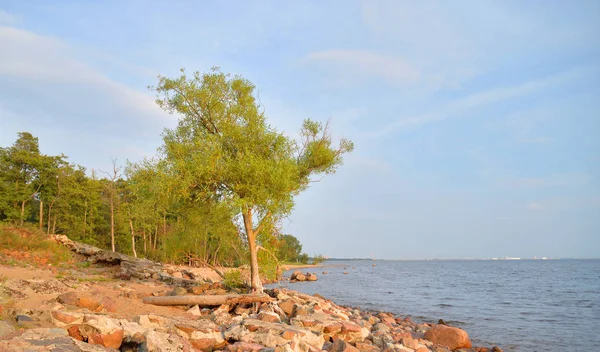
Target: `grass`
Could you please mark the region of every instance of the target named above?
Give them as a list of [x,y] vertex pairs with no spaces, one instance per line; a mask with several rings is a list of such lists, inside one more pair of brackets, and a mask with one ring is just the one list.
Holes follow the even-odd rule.
[[55,267],[66,266],[73,263],[73,258],[71,252],[65,247],[48,239],[46,234],[33,228],[21,227],[13,227],[5,225],[0,225],[0,263],[12,266],[20,265],[24,263],[36,266],[42,266],[51,265]]

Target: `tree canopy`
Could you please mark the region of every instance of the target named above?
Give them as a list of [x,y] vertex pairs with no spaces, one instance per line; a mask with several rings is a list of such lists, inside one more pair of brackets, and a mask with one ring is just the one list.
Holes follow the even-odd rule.
[[333,173],[342,162],[342,155],[353,150],[353,143],[342,138],[338,146],[334,147],[328,125],[306,119],[300,131],[301,140],[296,142],[268,124],[263,110],[255,96],[255,86],[244,78],[223,73],[216,68],[207,73],[196,72],[189,78],[183,69],[181,76],[174,78],[159,77],[159,82],[155,89],[158,95],[157,104],[169,112],[181,115],[177,128],[165,131],[162,151],[167,170],[176,182],[180,194],[200,202],[205,202],[211,199],[228,203],[235,215],[241,216],[241,226],[249,247],[251,266],[251,282],[253,290],[262,291],[258,270],[258,240],[260,235],[276,226],[281,218],[289,214],[294,204],[294,197],[308,186],[314,176]]

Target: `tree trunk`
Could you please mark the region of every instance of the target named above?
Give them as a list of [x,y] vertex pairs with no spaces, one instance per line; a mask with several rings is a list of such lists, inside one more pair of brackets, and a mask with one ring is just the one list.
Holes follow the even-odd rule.
[[49,235],[51,231],[51,211],[53,207],[54,201],[54,200],[50,203],[48,212],[47,227],[47,234]]
[[143,303],[162,306],[181,305],[217,306],[225,304],[233,305],[234,304],[256,303],[263,302],[272,302],[273,298],[265,294],[227,294],[225,295],[199,295],[171,296],[147,297],[143,299]]
[[165,212],[163,215],[163,236],[166,236],[167,231],[166,214]]
[[143,235],[143,245],[144,255],[147,255],[147,245],[146,230],[144,229],[142,233]]
[[57,216],[55,215],[53,220],[52,233],[55,234],[56,232],[56,228]]
[[83,237],[84,239],[86,234],[87,220],[87,202],[86,200],[84,213],[83,230]]
[[21,208],[20,221],[20,226],[23,226],[24,222],[25,205],[26,201],[24,199],[21,204]]
[[156,250],[157,246],[157,242],[158,236],[159,230],[158,232],[159,227],[158,223],[156,223],[155,228],[154,241],[153,245],[153,249]]
[[114,226],[114,190],[111,190],[110,201],[111,221],[111,242],[112,252],[115,252],[115,245]]
[[41,231],[43,227],[43,202],[40,198],[39,215],[39,230]]
[[131,233],[132,243],[132,249],[134,257],[137,258],[137,254],[135,246],[135,235],[134,231],[133,224],[131,217],[130,218],[129,220]]
[[256,235],[254,232],[252,222],[252,213],[251,209],[247,209],[243,216],[244,224],[246,232],[249,248],[251,263],[251,283],[252,291],[256,293],[262,293],[263,289],[259,273],[257,250],[256,239]]

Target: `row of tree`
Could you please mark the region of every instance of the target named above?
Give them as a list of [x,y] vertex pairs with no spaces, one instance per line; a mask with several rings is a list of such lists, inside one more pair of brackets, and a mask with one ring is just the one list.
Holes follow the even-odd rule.
[[40,152],[37,138],[26,132],[20,133],[12,146],[0,149],[0,220],[20,223],[34,223],[48,233],[63,233],[74,239],[107,248],[166,262],[236,266],[243,263],[250,263],[252,287],[256,291],[262,291],[258,262],[262,261],[263,275],[270,275],[268,262],[306,260],[307,256],[301,254],[302,247],[294,236],[281,234],[280,222],[293,208],[295,195],[308,187],[316,175],[333,173],[342,161],[342,155],[353,150],[352,142],[343,139],[334,148],[328,126],[311,120],[304,121],[299,140],[293,140],[267,124],[264,111],[256,99],[254,85],[241,77],[228,75],[214,69],[206,74],[195,73],[189,78],[182,69],[182,76],[173,79],[160,76],[156,88],[157,102],[164,110],[180,115],[178,126],[172,130],[166,129],[163,135],[164,143],[156,157],[120,167],[114,159],[112,169],[86,174],[85,169],[68,162],[66,155],[48,156]]

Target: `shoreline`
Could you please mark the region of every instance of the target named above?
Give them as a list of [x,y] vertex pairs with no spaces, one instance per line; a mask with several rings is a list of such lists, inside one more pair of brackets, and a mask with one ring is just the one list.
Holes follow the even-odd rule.
[[[13,292],[19,290],[20,294],[12,298],[12,303],[0,302],[0,311],[4,317],[0,325],[0,351],[41,351],[40,346],[60,340],[63,345],[56,345],[74,351],[91,351],[88,344],[97,344],[109,348],[118,348],[125,345],[152,351],[301,352],[376,352],[383,351],[406,352],[448,352],[461,347],[463,352],[484,352],[492,349],[473,348],[466,332],[457,328],[414,321],[407,317],[339,305],[320,295],[310,295],[286,288],[265,289],[267,302],[256,306],[245,304],[224,304],[212,307],[184,306],[159,306],[143,303],[144,297],[180,295],[221,295],[226,293],[221,283],[205,284],[200,282],[187,288],[153,280],[108,280],[107,275],[115,271],[108,268],[73,272],[71,276],[63,277],[55,272],[30,268],[0,266],[0,273],[5,279],[2,286]],[[449,333],[457,335],[459,339],[444,340]],[[2,336],[7,329],[10,333]]]

